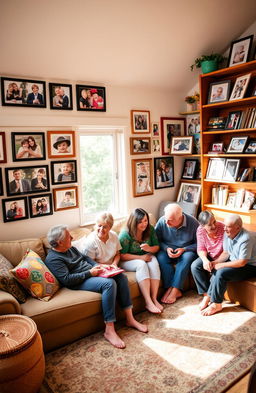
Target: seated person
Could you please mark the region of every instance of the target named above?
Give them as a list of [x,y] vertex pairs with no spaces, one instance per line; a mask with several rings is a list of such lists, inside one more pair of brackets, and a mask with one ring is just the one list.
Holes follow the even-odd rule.
[[132,305],[127,277],[121,273],[111,278],[98,277],[103,268],[87,256],[79,252],[76,248],[71,246],[72,237],[65,225],[58,225],[50,229],[47,235],[49,243],[52,247],[47,256],[45,262],[47,266],[59,281],[62,286],[76,290],[85,290],[100,293],[102,294],[102,306],[104,319],[106,327],[105,328],[104,336],[111,344],[117,348],[125,348],[125,344],[117,334],[115,330],[114,323],[116,321],[115,310],[116,299],[125,312],[127,326],[133,327],[140,331],[145,333],[148,331],[147,326],[136,321],[133,316],[132,309]]
[[205,210],[200,213],[198,219],[200,225],[197,229],[197,250],[198,258],[191,264],[191,271],[197,287],[198,293],[204,296],[199,308],[202,310],[208,306],[209,300],[207,293],[210,281],[210,274],[214,267],[214,262],[219,257],[223,250],[224,224],[216,221],[214,215],[209,211]]

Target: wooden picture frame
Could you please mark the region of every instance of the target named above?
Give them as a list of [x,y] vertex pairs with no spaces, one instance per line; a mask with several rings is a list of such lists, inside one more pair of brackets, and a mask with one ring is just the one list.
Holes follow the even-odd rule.
[[229,99],[229,101],[231,101],[243,99],[249,83],[251,77],[251,73],[244,75],[237,78]]
[[54,185],[59,184],[76,183],[77,181],[77,161],[75,160],[68,160],[64,161],[51,161],[51,174],[52,184]]
[[6,163],[7,161],[6,144],[5,132],[0,132],[0,163]]
[[87,111],[102,112],[106,112],[106,94],[105,87],[101,86],[82,85],[78,84],[80,85],[76,85],[77,108],[78,111]]
[[173,157],[169,157],[163,156],[165,157],[160,157],[154,158],[154,185],[155,189],[160,189],[164,188],[173,187],[174,185],[174,161]]
[[232,158],[233,159],[226,159],[225,167],[224,170],[222,178],[222,180],[227,181],[235,182],[237,177],[240,165],[240,159],[236,159]]
[[13,167],[5,168],[5,175],[7,195],[9,196],[18,195],[28,194],[42,192],[42,191],[46,192],[50,190],[50,185],[49,172],[48,165],[39,165],[37,166]]
[[154,155],[158,154],[157,155],[161,154],[161,139],[156,137],[155,138],[151,138],[151,153]]
[[2,77],[1,80],[2,102],[2,106],[14,106],[25,107],[46,108],[46,85],[45,81],[32,80],[16,78],[6,77]]
[[132,164],[132,168],[133,190],[133,196],[136,197],[144,196],[153,194],[152,168],[152,158],[144,159],[145,158],[141,159],[132,159],[131,164]]
[[208,162],[207,172],[206,175],[206,179],[214,180],[218,180],[222,179],[222,176],[224,171],[226,159],[224,158],[210,158]]
[[73,108],[72,84],[54,83],[49,83],[49,89],[50,105],[50,109],[57,110],[72,110]]
[[198,169],[199,161],[196,159],[185,159],[184,162],[181,179],[195,179]]
[[53,214],[52,194],[50,193],[46,193],[48,194],[44,194],[29,196],[28,199],[29,208],[30,218],[34,218],[51,215]]
[[244,151],[248,140],[248,136],[239,136],[235,137],[232,137],[228,147],[227,149],[227,153],[237,154],[245,152]]
[[182,202],[193,203],[197,205],[199,205],[200,200],[201,196],[201,186],[200,184],[190,183],[185,182],[187,183],[182,182],[180,185],[179,191],[178,193],[177,202]]
[[78,193],[78,187],[76,186],[71,186],[73,187],[61,188],[53,189],[54,205],[54,210],[57,211],[71,209],[78,208],[79,206]]
[[230,92],[231,81],[230,80],[227,80],[223,81],[210,83],[209,88],[208,100],[208,104],[220,103],[223,102],[228,101]]
[[141,134],[150,133],[150,111],[146,110],[131,110],[131,132],[134,134]]
[[0,196],[2,196],[4,194],[3,189],[3,185],[2,172],[2,168],[0,168]]
[[75,132],[73,131],[47,131],[48,158],[70,158],[75,157],[76,153],[75,144]]
[[15,198],[2,199],[2,203],[3,219],[4,222],[11,222],[23,220],[29,218],[28,213],[27,197],[17,197]]
[[151,152],[151,138],[149,137],[141,137],[133,138],[134,137],[130,138],[130,153],[131,155],[140,154],[150,154]]
[[172,137],[171,142],[171,154],[192,154],[193,140],[193,136],[186,136],[184,137]]
[[237,65],[242,64],[248,61],[253,40],[254,35],[249,35],[249,36],[241,38],[232,42],[231,45],[228,60],[228,67],[236,66]]
[[25,161],[44,160],[46,159],[45,148],[45,134],[42,132],[33,132],[29,133],[25,132],[11,132],[12,148],[12,154],[14,162],[19,161]]
[[185,134],[186,122],[186,118],[178,117],[162,117],[160,118],[161,124],[161,133],[162,151],[162,155],[168,155],[170,154],[171,144],[172,137],[179,136],[184,136]]

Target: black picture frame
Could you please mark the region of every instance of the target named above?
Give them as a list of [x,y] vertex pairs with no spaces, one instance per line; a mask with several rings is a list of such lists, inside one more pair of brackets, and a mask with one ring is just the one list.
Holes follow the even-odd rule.
[[45,146],[45,134],[42,132],[33,132],[29,133],[25,132],[11,132],[12,148],[12,156],[14,162],[21,161],[27,161],[44,160],[46,159]]
[[0,163],[6,163],[7,161],[6,145],[5,132],[0,132]]
[[[76,183],[77,181],[77,161],[75,160],[63,160],[61,161],[52,161],[51,164],[51,175],[52,183],[53,185],[60,184]],[[66,167],[69,165],[70,169],[69,171]],[[67,179],[67,177],[70,177],[70,180]]]
[[[80,111],[106,112],[106,96],[105,87],[101,86],[81,85],[76,85],[77,110]],[[97,94],[97,95],[99,97],[93,96]],[[89,97],[87,96],[90,95]]]
[[52,195],[51,193],[47,193],[45,194],[36,195],[30,196],[28,197],[29,211],[30,218],[34,218],[46,216],[54,214],[53,213],[53,202]]
[[[16,197],[18,198],[14,198],[2,199],[2,204],[3,220],[5,223],[8,222],[13,222],[22,220],[27,219],[29,218],[28,213],[28,209],[27,198],[25,197]],[[15,205],[16,202],[16,207]]]
[[[6,191],[8,196],[28,194],[36,193],[41,192],[46,192],[50,191],[50,187],[49,170],[48,165],[40,165],[36,166],[16,167],[11,167],[5,168]],[[18,191],[15,179],[21,181],[22,185],[22,191]],[[38,180],[42,180],[39,183]]]
[[249,140],[248,144],[244,152],[246,154],[256,154],[256,139],[252,139],[250,140]]
[[208,100],[208,104],[213,104],[228,101],[230,92],[231,81],[230,80],[227,80],[223,81],[210,83],[209,87]]
[[249,35],[249,36],[238,39],[239,40],[232,41],[228,58],[228,67],[230,67],[245,63],[248,61],[252,45],[254,35]]
[[229,153],[235,154],[239,154],[243,153],[247,144],[248,138],[248,136],[237,136],[231,138],[229,145],[226,152]]
[[173,157],[169,157],[163,156],[165,157],[158,157],[154,158],[154,185],[155,189],[161,189],[170,187],[174,187],[174,162]]
[[[45,81],[33,80],[24,79],[18,78],[5,77],[1,77],[2,106],[7,106],[31,107],[40,108],[46,108],[46,85]],[[37,94],[37,98],[36,98],[34,94]]]
[[0,168],[0,196],[2,196],[4,194],[3,189],[2,173],[2,168]]
[[241,116],[242,112],[240,109],[239,111],[235,111],[229,112],[229,114],[226,122],[225,129],[229,130],[238,129],[240,125],[241,121]]
[[185,159],[184,162],[181,179],[195,179],[198,171],[199,161],[196,159]]
[[51,82],[53,83],[49,83],[49,89],[50,105],[50,109],[57,110],[73,110],[73,104],[72,85],[70,84],[57,83]]

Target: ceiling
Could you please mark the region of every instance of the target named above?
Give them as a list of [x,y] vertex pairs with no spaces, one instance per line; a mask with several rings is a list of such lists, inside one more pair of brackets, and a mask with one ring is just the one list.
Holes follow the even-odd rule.
[[0,0],[0,33],[1,75],[10,76],[23,76],[38,79],[72,81],[110,85],[141,87],[179,91],[181,87],[188,86],[188,90],[196,83],[198,71],[190,72],[190,66],[196,57],[213,52],[223,52],[229,48],[231,42],[239,37],[256,19],[255,0],[172,0],[45,0],[41,1],[29,0]]

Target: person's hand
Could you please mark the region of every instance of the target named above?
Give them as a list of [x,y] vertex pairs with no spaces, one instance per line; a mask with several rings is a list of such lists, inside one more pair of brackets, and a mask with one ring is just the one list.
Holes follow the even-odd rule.
[[140,245],[140,247],[143,251],[148,252],[150,252],[151,248],[147,243],[144,243]]
[[146,262],[150,262],[152,258],[152,255],[150,254],[143,254],[145,255],[140,255],[139,258],[140,259],[144,260]]
[[220,270],[220,269],[225,267],[226,266],[222,263],[217,263],[214,265],[214,269],[216,270]]
[[99,265],[95,266],[91,269],[90,270],[91,276],[97,276],[105,269],[101,266],[97,266]]
[[175,250],[169,247],[168,249],[167,247],[167,253],[170,258],[177,258],[181,255],[182,255],[185,250],[186,249],[180,248],[175,249]]
[[206,271],[211,272],[214,266],[209,260],[203,262],[203,267]]
[[185,249],[183,248],[176,248],[174,251],[175,257],[179,257],[181,255],[185,252]]

